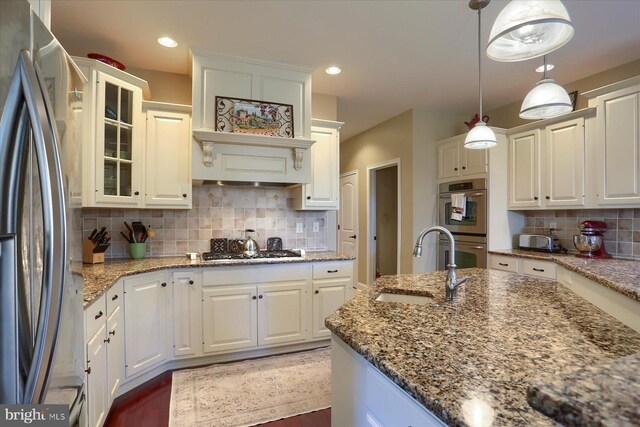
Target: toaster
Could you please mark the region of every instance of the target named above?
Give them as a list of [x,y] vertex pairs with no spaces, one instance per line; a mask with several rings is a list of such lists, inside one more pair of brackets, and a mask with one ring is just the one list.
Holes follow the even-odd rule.
[[519,249],[536,251],[551,252],[560,252],[561,248],[559,240],[556,236],[548,235],[526,234],[521,234],[519,237],[519,241],[518,245]]

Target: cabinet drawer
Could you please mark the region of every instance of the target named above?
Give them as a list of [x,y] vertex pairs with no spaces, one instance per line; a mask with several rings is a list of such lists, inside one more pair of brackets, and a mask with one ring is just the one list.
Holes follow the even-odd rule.
[[541,261],[531,260],[523,260],[523,274],[537,277],[550,279],[555,280],[556,278],[556,264],[552,262]]
[[353,272],[352,271],[352,262],[348,261],[344,261],[340,262],[326,262],[314,263],[312,267],[312,279],[331,279],[341,277],[351,277]]
[[100,328],[104,326],[107,315],[106,310],[106,296],[104,295],[84,310],[86,328],[85,332],[85,336],[87,340],[91,339],[96,334]]
[[494,269],[512,272],[517,273],[518,271],[518,264],[519,260],[513,257],[492,255],[491,258],[491,268]]
[[114,285],[107,291],[106,296],[106,304],[107,312],[110,317],[117,307],[121,306],[123,299],[123,286],[122,281],[120,281]]

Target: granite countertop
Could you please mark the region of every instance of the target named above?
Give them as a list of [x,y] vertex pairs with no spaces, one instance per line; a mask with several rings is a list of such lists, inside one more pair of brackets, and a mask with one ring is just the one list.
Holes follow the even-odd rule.
[[[640,334],[621,323],[558,283],[501,271],[472,268],[459,270],[459,277],[469,275],[469,280],[460,287],[460,299],[456,302],[446,302],[444,296],[445,272],[383,276],[369,290],[361,292],[326,320],[327,327],[341,339],[424,406],[449,425],[554,425],[553,421],[531,407],[527,402],[527,388],[545,378],[605,363],[640,352]],[[373,300],[381,291],[431,296],[438,306],[380,302]],[[609,397],[599,396],[603,401]]]
[[572,426],[631,426],[640,424],[640,353],[629,356],[593,367],[589,367],[565,374],[561,374],[544,380],[529,387],[527,396],[530,405],[567,427]]
[[102,295],[122,277],[167,269],[203,267],[215,267],[249,265],[316,262],[328,261],[353,260],[353,257],[343,256],[331,251],[307,252],[304,257],[297,259],[252,259],[213,261],[191,260],[185,257],[175,257],[147,258],[139,260],[133,260],[129,259],[108,261],[102,264],[84,264],[81,270],[84,283],[83,288],[84,307],[88,306]]
[[513,250],[489,250],[490,254],[551,261],[567,269],[575,272],[585,277],[610,288],[635,300],[640,302],[640,261],[635,260],[615,259],[589,259],[576,257],[575,254],[554,254],[539,252],[525,251],[517,249]]

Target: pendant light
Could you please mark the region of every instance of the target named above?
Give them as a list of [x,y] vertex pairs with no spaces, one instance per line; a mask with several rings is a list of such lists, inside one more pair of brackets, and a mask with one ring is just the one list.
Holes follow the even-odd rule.
[[560,0],[511,0],[499,14],[491,30],[486,52],[488,57],[496,61],[507,62],[521,61],[541,56],[551,52],[566,44],[574,36],[574,29],[567,11]]
[[[497,145],[497,139],[492,129],[486,126],[486,123],[481,120],[469,132],[465,138],[464,147],[468,149],[483,149],[492,147]],[[482,94],[481,49],[481,10],[489,4],[490,0],[470,0],[469,5],[470,8],[478,11],[478,53],[479,75],[479,117],[483,118],[482,101]]]
[[536,85],[526,96],[521,107],[519,118],[532,120],[537,119],[544,119],[558,116],[564,114],[573,110],[572,103],[566,90],[561,86],[555,83],[554,79],[547,77],[547,71],[546,56],[544,56],[543,65],[544,72],[543,77]]

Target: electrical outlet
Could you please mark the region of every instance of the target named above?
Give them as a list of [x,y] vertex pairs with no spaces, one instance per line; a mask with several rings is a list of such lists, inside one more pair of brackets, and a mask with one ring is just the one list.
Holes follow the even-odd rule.
[[303,223],[299,223],[301,222],[297,223],[296,224],[296,233],[303,233],[304,231],[303,227]]
[[314,228],[312,228],[314,233],[318,233],[319,231],[319,222],[313,222],[312,227]]

